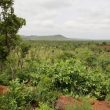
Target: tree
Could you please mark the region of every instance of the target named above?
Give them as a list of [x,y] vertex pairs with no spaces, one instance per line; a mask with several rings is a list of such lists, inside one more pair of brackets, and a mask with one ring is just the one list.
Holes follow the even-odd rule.
[[17,34],[18,32],[21,27],[26,24],[25,19],[18,17],[15,15],[13,6],[14,2],[14,0],[0,0],[0,61],[6,60],[6,58],[9,54],[11,49],[15,48],[15,47],[17,44],[19,36],[18,38]]

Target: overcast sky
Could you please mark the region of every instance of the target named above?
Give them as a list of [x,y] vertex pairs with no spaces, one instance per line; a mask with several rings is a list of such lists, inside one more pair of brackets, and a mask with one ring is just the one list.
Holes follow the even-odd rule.
[[19,33],[25,35],[46,35],[61,34],[67,37],[78,38],[97,39],[110,39],[110,0],[15,0],[15,11],[17,15],[26,19],[27,23],[27,25],[21,29]]

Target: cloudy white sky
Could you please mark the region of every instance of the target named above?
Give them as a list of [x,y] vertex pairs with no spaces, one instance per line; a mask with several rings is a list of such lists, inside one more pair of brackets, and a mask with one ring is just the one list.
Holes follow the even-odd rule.
[[110,0],[15,0],[15,11],[17,15],[26,19],[27,23],[27,25],[21,29],[19,33],[25,35],[46,35],[61,34],[67,37],[78,38],[97,39],[110,39]]

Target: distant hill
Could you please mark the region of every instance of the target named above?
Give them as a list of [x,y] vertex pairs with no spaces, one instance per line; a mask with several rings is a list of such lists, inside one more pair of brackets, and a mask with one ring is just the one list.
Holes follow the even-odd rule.
[[66,36],[60,35],[54,35],[42,36],[38,36],[34,35],[30,36],[26,36],[22,35],[23,38],[29,40],[73,40],[69,38],[64,37]]
[[103,41],[108,42],[110,42],[109,38],[108,40],[100,40],[102,39],[98,40],[92,39],[88,39],[74,38],[68,38],[62,35],[54,35],[42,36],[32,35],[28,36],[24,35],[21,35],[23,39],[30,40],[47,40],[54,41],[52,40],[61,41],[65,41],[69,40],[76,41],[94,41],[105,42]]

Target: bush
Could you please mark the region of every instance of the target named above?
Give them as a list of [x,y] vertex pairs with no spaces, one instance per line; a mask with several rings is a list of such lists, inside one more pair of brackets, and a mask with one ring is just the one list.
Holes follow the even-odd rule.
[[31,104],[31,101],[36,99],[37,101],[37,98],[36,98],[34,93],[32,89],[28,88],[27,89],[23,83],[21,84],[20,84],[18,79],[11,81],[10,84],[10,92],[4,95],[1,95],[0,98],[0,109],[5,110],[23,110],[27,107],[25,106],[29,106],[29,104],[32,108]]
[[42,103],[41,103],[39,108],[35,109],[38,110],[55,110],[51,108],[46,104]]

